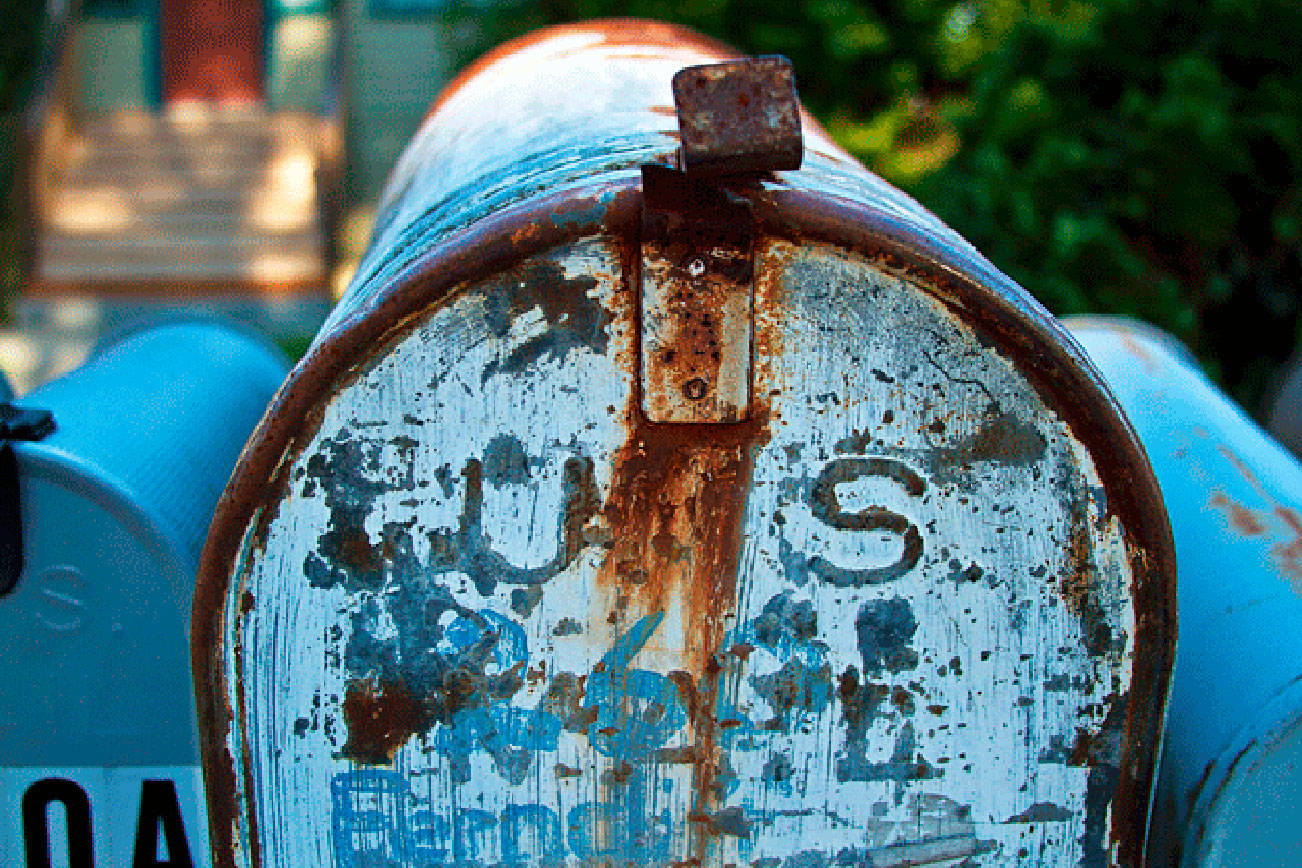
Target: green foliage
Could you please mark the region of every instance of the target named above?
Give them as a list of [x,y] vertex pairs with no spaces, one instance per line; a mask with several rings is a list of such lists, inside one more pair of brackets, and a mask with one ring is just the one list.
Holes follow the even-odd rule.
[[1255,407],[1266,387],[1266,377],[1302,337],[1298,292],[1302,281],[1302,68],[1296,61],[1302,38],[1302,5],[1293,0],[1092,0],[880,0],[871,4],[838,0],[547,0],[493,14],[477,10],[487,40],[496,41],[543,24],[599,16],[630,15],[678,21],[755,54],[782,53],[793,59],[805,103],[842,145],[883,176],[915,195],[1057,313],[1114,312],[1141,316],[1188,341],[1214,375],[1243,403]]
[[6,12],[4,25],[0,27],[0,311],[7,308],[8,302],[17,292],[22,280],[21,247],[28,228],[20,225],[20,199],[23,195],[20,160],[24,144],[23,107],[31,87],[41,43],[44,8],[43,0],[13,0]]
[[1286,1],[1194,3],[1165,0],[1100,0],[1086,17],[1031,11],[1010,25],[971,74],[970,109],[955,121],[962,145],[952,160],[918,182],[916,194],[1056,312],[1108,311],[1141,316],[1185,338],[1232,393],[1251,407],[1259,401],[1268,375],[1300,338],[1298,292],[1302,279],[1298,230],[1302,193],[1302,126],[1298,110],[1302,79],[1295,61],[1297,37],[1302,36],[1302,6]]
[[41,44],[41,33],[44,17],[44,0],[11,0],[6,6],[4,26],[0,28],[0,114],[20,110],[29,87]]

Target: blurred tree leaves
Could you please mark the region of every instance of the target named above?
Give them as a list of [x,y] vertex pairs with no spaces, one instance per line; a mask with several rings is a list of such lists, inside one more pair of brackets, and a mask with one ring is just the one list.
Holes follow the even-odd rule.
[[0,113],[7,113],[20,110],[30,85],[41,46],[45,4],[44,0],[6,0],[4,26],[0,28]]
[[1302,338],[1298,293],[1302,283],[1302,69],[1302,5],[1293,0],[967,0],[631,0],[545,0],[536,4],[475,10],[488,44],[547,23],[620,14],[684,23],[754,54],[782,53],[794,60],[803,99],[839,142],[876,172],[916,196],[1057,313],[1112,312],[1141,316],[1188,341],[1215,377],[1250,408],[1261,399],[1269,373]]
[[1193,4],[1164,0],[1098,0],[1088,12],[1031,3],[989,46],[989,52],[970,69],[971,112],[955,121],[962,144],[952,160],[912,185],[914,193],[1059,314],[1102,310],[1141,316],[1186,339],[1231,392],[1250,407],[1260,401],[1271,367],[1284,359],[1300,338],[1298,292],[1302,276],[1296,232],[1302,177],[1302,141],[1298,125],[1302,78],[1290,57],[1302,30],[1302,5],[1271,0]]
[[22,246],[30,227],[19,225],[24,210],[21,204],[24,193],[21,161],[25,146],[24,107],[31,89],[42,44],[45,7],[43,0],[7,0],[4,24],[0,28],[0,318],[21,285],[24,272]]
[[[1214,376],[1248,407],[1256,408],[1272,371],[1302,339],[1302,66],[1302,4],[1294,0],[946,0],[505,0],[463,0],[463,15],[473,20],[471,54],[542,25],[592,17],[637,16],[680,22],[754,54],[781,53],[793,59],[805,102],[842,145],[878,173],[913,194],[1057,313],[1114,312],[1141,316],[1188,341]],[[43,0],[11,0],[0,40],[0,110],[20,110],[42,38]]]

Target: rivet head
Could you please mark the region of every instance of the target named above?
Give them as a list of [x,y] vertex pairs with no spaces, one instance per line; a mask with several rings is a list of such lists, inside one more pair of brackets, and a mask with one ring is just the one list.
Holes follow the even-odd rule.
[[699,400],[705,397],[708,391],[708,385],[704,379],[698,377],[687,381],[683,387],[683,392],[686,397],[692,400]]

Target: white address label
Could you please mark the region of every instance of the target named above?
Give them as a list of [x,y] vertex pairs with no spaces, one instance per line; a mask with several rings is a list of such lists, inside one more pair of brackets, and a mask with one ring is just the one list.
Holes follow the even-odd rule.
[[190,868],[209,865],[209,847],[201,768],[197,766],[158,766],[150,767],[0,767],[0,865],[39,868],[84,868],[110,866]]

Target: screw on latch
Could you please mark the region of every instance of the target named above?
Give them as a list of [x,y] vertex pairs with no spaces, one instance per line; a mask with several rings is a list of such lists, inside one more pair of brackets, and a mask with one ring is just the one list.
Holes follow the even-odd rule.
[[744,197],[730,192],[715,178],[702,178],[659,166],[643,166],[643,210],[641,232],[641,299],[639,320],[643,411],[652,423],[722,423],[742,421],[749,415],[754,262],[753,205]]
[[800,168],[803,152],[800,112],[790,61],[780,57],[764,57],[683,68],[673,78],[680,142],[678,170],[661,165],[643,165],[640,320],[642,405],[648,420],[659,423],[727,423],[745,420],[750,414],[752,342],[755,274],[755,223],[748,176]]
[[703,175],[754,173],[799,169],[802,161],[803,147],[799,104],[791,62],[782,56],[766,56],[684,68],[673,77],[673,90],[680,135],[680,168],[687,173]]

